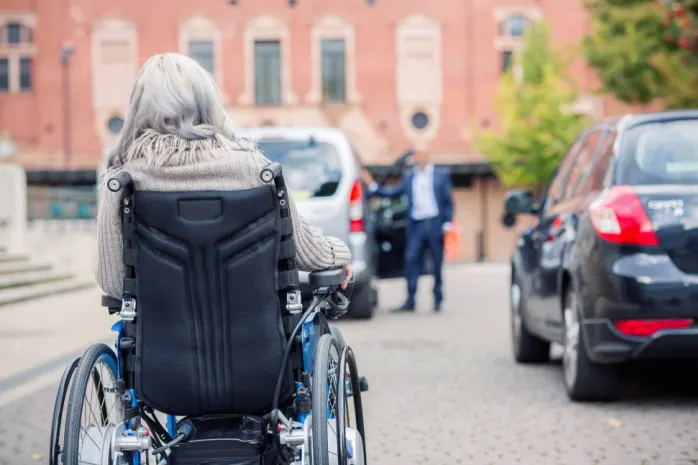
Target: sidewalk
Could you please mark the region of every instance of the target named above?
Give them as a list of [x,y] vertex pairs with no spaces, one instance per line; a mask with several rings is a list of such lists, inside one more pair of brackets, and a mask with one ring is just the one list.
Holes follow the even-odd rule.
[[[42,377],[59,377],[71,356],[79,356],[88,345],[97,342],[111,340],[110,329],[116,319],[100,306],[101,292],[96,288],[7,306],[0,307],[0,402],[11,391],[30,389],[29,385]],[[44,382],[40,384],[31,389],[43,387]]]

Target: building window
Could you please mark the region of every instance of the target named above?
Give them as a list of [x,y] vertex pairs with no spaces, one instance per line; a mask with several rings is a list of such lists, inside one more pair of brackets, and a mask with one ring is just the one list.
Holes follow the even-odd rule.
[[188,44],[188,55],[195,60],[212,75],[214,75],[214,45],[212,40],[191,40]]
[[531,22],[530,19],[522,15],[512,15],[500,23],[499,28],[499,35],[505,37],[513,37],[518,38],[522,37],[529,26]]
[[109,119],[107,123],[107,127],[110,132],[115,135],[118,135],[123,127],[124,123],[124,121],[121,117],[117,116],[114,116]]
[[281,105],[282,100],[281,65],[281,49],[279,40],[273,41],[254,41],[254,83],[255,105]]
[[346,48],[344,39],[322,39],[321,44],[322,87],[322,92],[323,100],[341,103],[346,102]]
[[19,15],[6,22],[0,22],[0,92],[11,92],[30,91],[32,87],[32,59],[36,53],[36,47],[33,43],[32,30],[34,23],[34,16],[30,15]]
[[16,23],[9,23],[6,28],[7,32],[7,44],[19,44],[22,42],[20,37],[22,28],[20,24]]
[[313,24],[311,30],[311,75],[312,83],[310,91],[306,96],[306,102],[310,104],[319,104],[323,102],[346,103],[359,103],[362,98],[356,87],[356,56],[355,33],[353,24],[344,18],[329,13],[317,19]]
[[510,17],[509,20],[510,35],[513,37],[522,37],[525,29],[528,26],[524,17],[519,15]]
[[0,92],[5,92],[9,91],[9,78],[10,74],[9,69],[9,59],[5,58],[0,58]]
[[429,117],[424,111],[420,111],[413,114],[411,122],[413,127],[418,130],[422,130],[426,129],[429,123]]
[[513,52],[509,50],[505,51],[501,51],[501,73],[505,73],[510,70],[512,65],[513,59]]
[[32,86],[32,58],[20,58],[20,90],[24,91],[31,90]]

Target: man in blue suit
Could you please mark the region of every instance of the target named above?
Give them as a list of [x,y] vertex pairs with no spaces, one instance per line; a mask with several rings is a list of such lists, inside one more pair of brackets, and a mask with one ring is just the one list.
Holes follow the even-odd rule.
[[409,217],[406,235],[405,268],[408,296],[406,302],[395,311],[410,312],[415,310],[415,299],[418,281],[421,274],[422,255],[425,249],[431,254],[434,270],[434,311],[439,312],[443,301],[442,282],[442,268],[444,256],[444,234],[450,230],[453,215],[452,186],[450,175],[446,169],[434,166],[429,160],[429,154],[423,150],[417,150],[413,157],[414,167],[405,174],[398,185],[387,187],[371,183],[369,189],[372,194],[385,197],[396,198],[406,194],[408,201]]

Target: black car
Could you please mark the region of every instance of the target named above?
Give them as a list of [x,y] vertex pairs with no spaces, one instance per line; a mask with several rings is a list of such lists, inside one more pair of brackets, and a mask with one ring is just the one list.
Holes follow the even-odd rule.
[[511,227],[519,214],[535,215],[537,222],[520,236],[511,261],[511,313],[514,353],[517,363],[547,362],[551,342],[563,344],[564,379],[569,396],[574,400],[610,400],[616,395],[618,378],[617,364],[633,360],[698,358],[698,110],[648,114],[635,114],[607,120],[589,128],[579,136],[563,159],[552,181],[537,200],[529,190],[510,191],[506,196],[504,224]]

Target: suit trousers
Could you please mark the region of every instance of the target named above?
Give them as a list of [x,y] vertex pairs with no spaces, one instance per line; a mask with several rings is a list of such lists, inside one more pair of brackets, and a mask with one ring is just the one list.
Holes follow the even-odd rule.
[[443,301],[442,280],[442,270],[444,258],[444,239],[441,220],[437,217],[419,221],[411,220],[407,226],[405,260],[405,269],[407,282],[408,298],[406,304],[410,307],[414,307],[418,281],[421,274],[422,261],[425,251],[429,253],[433,262],[434,284],[434,304],[438,306]]

